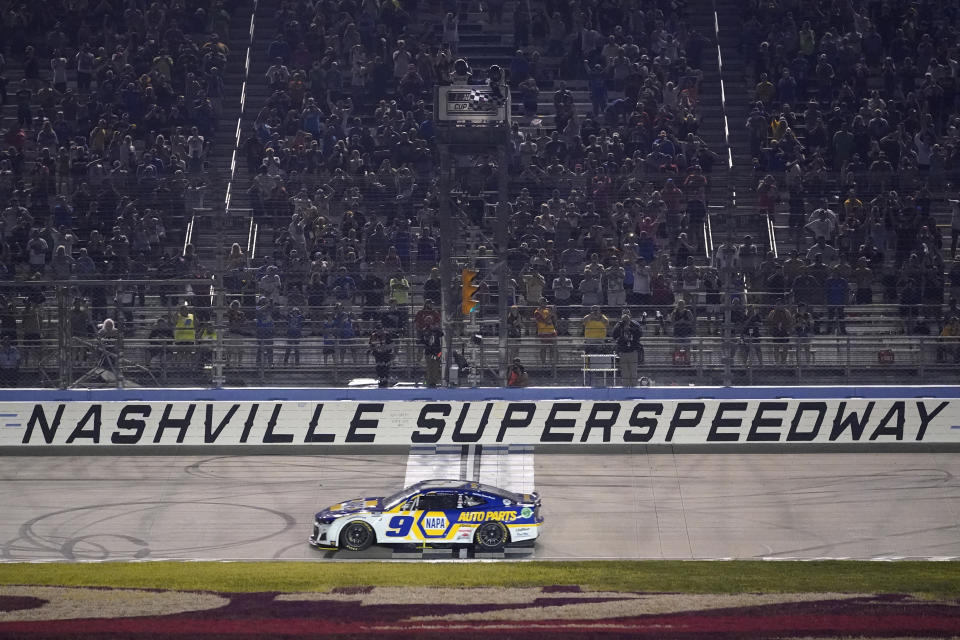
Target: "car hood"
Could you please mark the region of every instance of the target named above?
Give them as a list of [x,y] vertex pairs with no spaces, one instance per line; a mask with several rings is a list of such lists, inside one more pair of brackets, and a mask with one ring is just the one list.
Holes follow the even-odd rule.
[[346,515],[362,512],[378,512],[383,510],[382,503],[383,497],[367,497],[348,500],[330,506],[316,513],[317,518],[334,518]]

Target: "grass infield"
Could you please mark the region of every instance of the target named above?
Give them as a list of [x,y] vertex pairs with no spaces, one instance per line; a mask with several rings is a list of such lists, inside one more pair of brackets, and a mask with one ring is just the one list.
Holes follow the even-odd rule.
[[545,562],[532,561],[519,563],[395,563],[239,562],[233,563],[199,562],[0,564],[0,584],[119,587],[232,592],[293,591],[326,591],[340,587],[369,586],[427,586],[446,587],[579,585],[591,589],[608,590],[701,593],[773,593],[794,592],[875,593],[907,593],[936,598],[960,598],[960,563],[955,562],[759,561],[703,562],[693,561],[623,561]]

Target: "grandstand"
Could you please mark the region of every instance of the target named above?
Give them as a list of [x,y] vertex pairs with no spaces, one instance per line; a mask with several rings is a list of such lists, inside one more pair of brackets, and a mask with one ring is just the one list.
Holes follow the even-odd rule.
[[[375,377],[377,353],[392,355],[389,382],[423,382],[430,358],[426,317],[436,317],[448,340],[442,358],[459,384],[505,385],[507,364],[519,357],[534,384],[621,384],[621,372],[606,355],[628,350],[615,328],[625,307],[642,332],[640,373],[660,384],[771,384],[958,380],[960,271],[955,260],[960,227],[957,162],[960,145],[954,8],[930,1],[775,3],[694,0],[602,3],[532,0],[353,2],[197,0],[188,3],[108,1],[81,15],[75,3],[56,1],[5,11],[0,39],[3,148],[0,154],[0,338],[0,378],[10,386],[161,385],[338,385]],[[503,148],[444,145],[433,113],[437,84],[487,84],[491,65],[502,68],[512,101]],[[465,267],[480,271],[476,310],[463,316],[459,275]]]

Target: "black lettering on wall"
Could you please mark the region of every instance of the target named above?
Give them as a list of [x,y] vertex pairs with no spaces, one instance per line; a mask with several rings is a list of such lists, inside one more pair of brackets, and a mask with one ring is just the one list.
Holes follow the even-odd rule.
[[197,404],[191,403],[187,408],[185,417],[179,419],[170,417],[173,408],[173,404],[166,404],[162,415],[153,441],[155,444],[160,443],[164,429],[176,429],[178,432],[176,443],[180,444],[183,442]]
[[318,403],[315,408],[304,440],[305,443],[327,443],[335,441],[335,434],[329,433],[316,433],[316,431],[324,405],[323,403]]
[[375,433],[360,433],[360,429],[376,429],[378,425],[378,419],[362,419],[363,413],[379,413],[383,411],[384,403],[360,403],[357,406],[346,437],[345,442],[350,443],[372,443],[375,439]]
[[[508,404],[503,417],[496,441],[502,442],[507,429],[512,428],[525,428],[529,426],[533,419],[536,408],[536,403],[511,403]],[[523,413],[526,415],[520,419],[513,416],[518,413]]]
[[720,429],[731,428],[739,429],[742,425],[743,417],[737,417],[726,418],[724,415],[727,411],[745,411],[748,406],[746,402],[720,402],[718,406],[707,437],[707,442],[736,442],[739,438],[739,432],[733,433],[728,433],[720,432]]
[[493,407],[493,403],[486,404],[476,431],[472,433],[464,433],[463,429],[469,410],[471,403],[465,403],[462,407],[452,434],[452,441],[456,443],[472,443],[480,440],[487,424]]
[[[693,428],[697,426],[702,418],[705,410],[705,404],[702,402],[679,402],[676,406],[674,414],[669,425],[665,440],[667,442],[672,442],[676,428]],[[695,413],[694,417],[683,418],[684,413]]]
[[[871,435],[869,439],[871,442],[882,436],[893,436],[897,441],[901,441],[904,435],[905,415],[905,401],[896,401],[891,406]],[[896,418],[895,425],[888,427],[887,425]]]
[[213,413],[214,405],[208,403],[205,409],[204,432],[204,443],[208,444],[216,442],[221,433],[228,424],[238,410],[241,405],[237,404],[231,405],[226,414],[220,421],[217,427],[213,430]]
[[929,415],[926,410],[925,402],[917,401],[917,408],[919,413],[920,423],[916,438],[917,441],[922,441],[926,432],[928,426],[935,416],[944,409],[949,403],[945,401],[940,403]]
[[573,432],[560,432],[555,430],[562,429],[574,429],[577,421],[573,418],[560,418],[557,414],[561,412],[579,412],[582,403],[574,402],[557,402],[552,404],[550,411],[544,425],[540,438],[540,442],[572,442],[574,437]]
[[269,444],[292,443],[294,438],[293,434],[288,434],[276,433],[275,430],[278,420],[279,415],[283,406],[280,402],[275,407],[267,424],[267,428],[262,441],[265,444]]
[[781,416],[768,418],[763,415],[767,412],[784,411],[789,407],[788,402],[772,401],[768,402],[760,402],[757,407],[747,438],[747,442],[775,442],[780,440],[780,432],[763,432],[759,429],[766,428],[775,428],[780,429],[783,424],[783,419]]
[[642,432],[636,432],[629,429],[624,432],[623,438],[625,442],[649,442],[652,438],[657,427],[657,422],[656,418],[644,417],[639,416],[643,413],[652,413],[657,416],[661,415],[663,408],[663,403],[639,403],[634,408],[632,412],[628,423],[630,427],[634,427],[645,430]]
[[[602,442],[610,442],[611,438],[611,428],[616,423],[620,410],[620,404],[613,402],[606,403],[598,402],[593,404],[590,414],[586,422],[584,430],[581,436],[580,442],[587,442],[591,430],[595,428],[602,429],[603,433]],[[608,417],[602,418],[598,417],[600,413],[609,413]]]
[[22,441],[23,444],[28,444],[31,440],[35,425],[39,424],[44,440],[47,444],[52,444],[63,415],[65,408],[65,404],[58,404],[52,423],[48,423],[45,411],[42,404],[35,404],[32,412],[27,424]]
[[856,442],[860,440],[864,429],[874,408],[875,402],[872,401],[867,403],[862,419],[857,411],[851,411],[848,415],[844,415],[847,403],[841,402],[837,410],[829,440],[834,442],[849,427],[851,434],[851,439]]
[[430,403],[423,406],[418,417],[417,424],[417,429],[411,435],[411,443],[435,443],[439,441],[445,428],[445,419],[426,417],[430,414],[440,414],[445,418],[451,414],[452,408],[450,404],[446,403]]
[[245,421],[243,430],[240,439],[240,443],[245,443],[247,442],[254,423],[255,418],[259,408],[259,403],[253,403],[250,407],[247,418]]
[[[827,404],[824,402],[799,402],[797,406],[786,440],[788,442],[807,442],[815,440],[824,421],[827,410]],[[811,431],[800,431],[799,426],[805,412],[816,412],[817,416],[816,421]]]
[[[84,415],[79,421],[73,431],[67,439],[65,444],[72,444],[75,440],[80,438],[89,439],[95,444],[99,444],[102,421],[102,406],[99,404],[92,404],[87,410]],[[92,420],[93,423],[90,429],[85,429],[86,425]]]
[[[111,434],[111,442],[114,444],[137,444],[145,431],[146,421],[142,419],[135,419],[128,416],[133,415],[141,416],[144,418],[149,417],[152,407],[147,404],[132,404],[123,407],[117,420],[117,424],[118,432]],[[133,433],[125,434],[120,432],[119,430],[129,430]]]

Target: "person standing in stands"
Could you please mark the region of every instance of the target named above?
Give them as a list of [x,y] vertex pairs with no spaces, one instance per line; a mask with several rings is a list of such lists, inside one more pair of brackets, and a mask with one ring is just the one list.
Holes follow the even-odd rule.
[[265,296],[261,296],[256,311],[255,319],[256,323],[257,348],[256,363],[258,368],[262,366],[273,367],[274,353],[275,322],[273,302]]
[[855,285],[855,304],[871,304],[873,300],[873,289],[874,275],[873,271],[869,266],[869,260],[865,257],[860,257],[857,261],[857,266],[853,271],[852,275]]
[[797,365],[801,364],[800,363],[801,354],[803,354],[805,364],[810,364],[812,360],[811,340],[810,337],[813,333],[814,329],[814,319],[804,303],[799,303],[794,318],[794,331],[797,339],[796,352]]
[[538,307],[534,312],[533,316],[536,323],[538,339],[541,341],[540,358],[542,364],[546,365],[549,360],[552,364],[556,364],[557,356],[557,348],[556,343],[558,334],[556,324],[556,313],[553,307],[548,305],[546,298],[541,298]]
[[390,364],[393,358],[394,353],[393,344],[393,336],[381,325],[371,333],[369,340],[369,348],[374,358],[376,374],[379,388],[386,388],[389,384]]
[[[418,311],[414,317],[414,329],[417,335],[420,335],[427,326],[427,320],[431,319],[434,326],[441,326],[441,315],[439,311],[433,308],[433,306],[429,301],[425,301],[422,309]],[[418,354],[417,358],[419,362],[420,357]]]
[[674,309],[670,313],[670,321],[672,325],[674,337],[679,346],[688,344],[695,331],[695,325],[696,319],[694,314],[681,297],[676,302]]
[[938,361],[943,362],[960,363],[960,319],[956,316],[952,316],[942,329],[940,335],[940,345],[938,349]]
[[553,297],[556,305],[562,308],[571,304],[573,295],[574,286],[572,280],[567,274],[566,266],[561,266],[558,275],[553,279],[552,288]]
[[521,362],[520,358],[514,358],[508,370],[507,377],[507,387],[524,387],[529,385],[529,375],[526,369]]
[[185,303],[179,307],[175,320],[174,337],[178,359],[182,360],[188,358],[195,345],[196,339],[196,323],[194,314],[190,308]]
[[849,299],[849,283],[837,269],[833,269],[824,284],[825,295],[827,307],[827,320],[830,331],[840,335],[846,335],[845,316],[845,307]]
[[598,305],[592,306],[589,314],[582,319],[582,323],[585,341],[585,349],[587,353],[598,353],[599,349],[606,340],[609,323],[609,319],[601,311]]
[[432,320],[434,326],[439,326],[441,321],[441,316],[439,311],[435,309],[430,301],[425,301],[423,307],[416,313],[414,320],[415,327],[418,332],[422,331],[426,328],[428,319]]
[[614,327],[611,334],[615,342],[615,348],[619,358],[619,365],[623,386],[628,387],[635,387],[638,380],[638,365],[642,360],[643,347],[641,343],[642,333],[641,325],[632,319],[629,309],[624,309],[620,319]]
[[389,282],[390,297],[400,305],[407,305],[409,301],[410,284],[408,280],[399,269],[394,276]]
[[788,341],[794,330],[794,317],[785,305],[783,298],[778,298],[774,307],[766,317],[766,323],[774,344],[774,361],[778,364],[786,364],[789,352]]
[[287,325],[286,342],[283,363],[287,366],[292,351],[294,357],[294,366],[300,366],[300,343],[303,333],[305,318],[299,307],[293,307],[288,315],[286,319]]
[[612,307],[621,306],[626,303],[626,293],[625,286],[626,272],[619,259],[614,257],[613,264],[605,270],[605,275],[607,295],[607,304]]
[[740,350],[744,361],[744,365],[749,366],[751,362],[751,356],[755,354],[758,366],[762,366],[763,362],[762,356],[761,331],[763,320],[758,309],[754,308],[746,312],[740,325]]
[[425,326],[419,335],[419,340],[424,349],[426,364],[425,378],[427,386],[432,388],[440,385],[442,381],[442,343],[443,331],[435,325],[432,317],[428,317],[425,322]]
[[[608,331],[609,319],[601,311],[599,306],[593,305],[591,309],[590,313],[582,319],[582,324],[585,342],[584,347],[584,351],[586,355],[603,353]],[[590,370],[591,359],[586,357],[584,364]],[[592,384],[592,374],[587,379],[588,384]]]
[[17,386],[19,377],[20,357],[19,351],[13,343],[9,336],[3,336],[0,340],[0,386],[9,387]]

